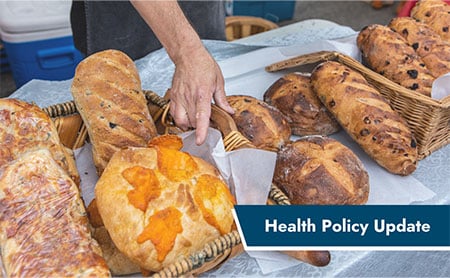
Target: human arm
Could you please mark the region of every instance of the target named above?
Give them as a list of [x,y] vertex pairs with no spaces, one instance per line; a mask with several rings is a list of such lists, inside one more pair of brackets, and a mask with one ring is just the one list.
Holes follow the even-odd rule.
[[133,5],[158,38],[175,65],[175,71],[172,82],[170,112],[179,128],[185,129],[191,126],[196,128],[196,144],[202,144],[206,138],[211,110],[211,100],[214,99],[215,103],[229,113],[233,113],[233,109],[229,105],[225,98],[224,81],[221,70],[216,62],[203,45],[198,35],[190,24],[176,1],[148,1],[130,0]]

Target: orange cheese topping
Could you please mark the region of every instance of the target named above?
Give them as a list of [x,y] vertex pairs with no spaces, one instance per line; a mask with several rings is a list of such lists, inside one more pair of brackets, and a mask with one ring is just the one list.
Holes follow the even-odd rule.
[[177,150],[181,150],[183,146],[183,142],[181,138],[177,135],[169,134],[165,134],[167,135],[163,135],[155,137],[150,140],[148,144],[149,147],[153,147],[158,146],[172,149]]
[[[222,203],[226,202],[230,202],[234,203],[234,198],[223,181],[216,177],[211,175],[204,174],[198,178],[196,187],[194,191],[194,200],[198,205],[206,222],[219,230],[221,234],[226,234],[224,233],[230,232],[220,225],[216,216],[214,213],[214,208],[220,207]],[[216,209],[217,212],[222,210]],[[228,211],[224,213],[229,213]]]
[[157,153],[157,162],[159,171],[164,175],[171,181],[178,182],[190,179],[193,175],[198,169],[198,165],[197,164],[190,154],[176,150],[163,147],[156,147]]
[[140,244],[147,240],[151,240],[157,252],[157,260],[160,262],[164,261],[165,258],[169,252],[173,249],[177,235],[183,231],[181,220],[182,214],[177,208],[173,207],[168,207],[168,208],[155,212],[149,219],[149,223],[144,229],[142,233],[138,236],[137,241]]
[[148,206],[149,201],[158,198],[161,194],[161,188],[160,183],[157,177],[152,169],[145,168],[140,166],[134,166],[126,169],[122,172],[122,176],[135,188],[129,191],[127,195],[128,199],[133,206],[145,212]]

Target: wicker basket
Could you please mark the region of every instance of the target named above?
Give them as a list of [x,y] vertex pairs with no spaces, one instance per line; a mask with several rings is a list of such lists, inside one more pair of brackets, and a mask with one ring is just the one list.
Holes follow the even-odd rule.
[[226,37],[227,41],[231,41],[242,38],[259,33],[267,31],[278,28],[277,24],[273,22],[259,17],[249,16],[227,16],[225,22],[225,29]]
[[289,68],[331,60],[339,62],[357,71],[363,75],[371,85],[378,89],[383,96],[388,100],[393,108],[406,120],[416,139],[417,140],[419,159],[423,159],[429,155],[434,151],[450,143],[450,95],[441,100],[436,100],[405,88],[374,72],[353,58],[337,52],[323,51],[299,56],[267,66],[265,71],[272,72]]
[[[161,270],[160,272],[152,274],[155,277],[179,277],[187,274],[194,275],[202,273],[216,267],[230,258],[242,252],[243,250],[239,233],[235,230],[206,244],[203,249],[196,252],[172,265]],[[75,149],[83,146],[87,139],[87,130],[78,112],[74,102],[69,102],[55,105],[42,109],[53,119],[62,143],[68,148]],[[211,118],[212,124],[220,130],[223,136],[226,150],[234,150],[240,148],[252,148],[253,146],[248,140],[239,133],[231,117],[225,112],[213,104]],[[149,110],[153,111],[152,115],[159,128],[165,128],[172,131],[170,123],[166,123],[165,114],[168,109],[167,101],[155,93],[150,91],[144,91],[146,97],[148,101]],[[285,194],[273,184],[268,197],[268,204],[291,205]]]

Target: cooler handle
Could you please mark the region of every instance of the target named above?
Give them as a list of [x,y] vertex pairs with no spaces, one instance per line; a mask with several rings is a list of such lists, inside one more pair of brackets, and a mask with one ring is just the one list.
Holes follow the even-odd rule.
[[37,51],[37,57],[41,68],[46,69],[54,69],[69,66],[75,64],[75,59],[77,51],[74,46],[64,46],[62,47],[54,48],[41,50]]

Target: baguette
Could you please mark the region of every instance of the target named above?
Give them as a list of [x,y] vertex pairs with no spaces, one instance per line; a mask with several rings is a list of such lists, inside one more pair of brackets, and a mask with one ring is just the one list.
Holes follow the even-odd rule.
[[363,150],[379,164],[390,172],[401,175],[408,175],[415,171],[418,157],[415,139],[405,121],[398,113],[393,110],[389,104],[374,87],[370,86],[362,75],[348,67],[336,62],[330,61],[319,64],[313,71],[311,78],[313,89],[327,108],[335,117],[348,134],[361,146]]
[[98,174],[101,175],[110,158],[116,151],[128,147],[144,147],[150,139],[157,135],[156,128],[149,111],[145,97],[141,90],[141,85],[138,72],[132,60],[122,52],[115,50],[107,50],[93,54],[85,59],[77,66],[71,89],[75,104],[87,128],[88,134],[92,144],[93,158]]
[[432,84],[435,78],[431,74],[421,59],[403,37],[388,27],[376,24],[372,24],[362,29],[357,38],[357,44],[362,53],[363,57],[370,68],[394,82],[399,84],[404,87],[427,96],[431,95]]
[[63,169],[56,163],[47,148],[26,152],[4,166],[0,172],[0,209],[2,213],[0,217],[0,249],[5,270],[8,277],[110,277],[109,270],[102,256],[102,252],[97,243],[91,236],[84,206],[76,185]]
[[398,17],[392,19],[389,23],[389,27],[406,39],[409,45],[413,47],[416,52],[421,58],[426,66],[434,77],[437,78],[445,74],[450,72],[450,43],[445,41],[432,29],[426,24],[417,21],[410,17]]
[[308,263],[314,266],[325,266],[329,264],[331,257],[329,251],[281,251],[281,253],[283,253],[298,260]]
[[430,26],[434,31],[440,35],[443,40],[450,42],[450,30],[449,32],[450,24],[450,6],[446,2],[439,0],[422,0],[417,2],[411,11],[411,17],[412,17]]

